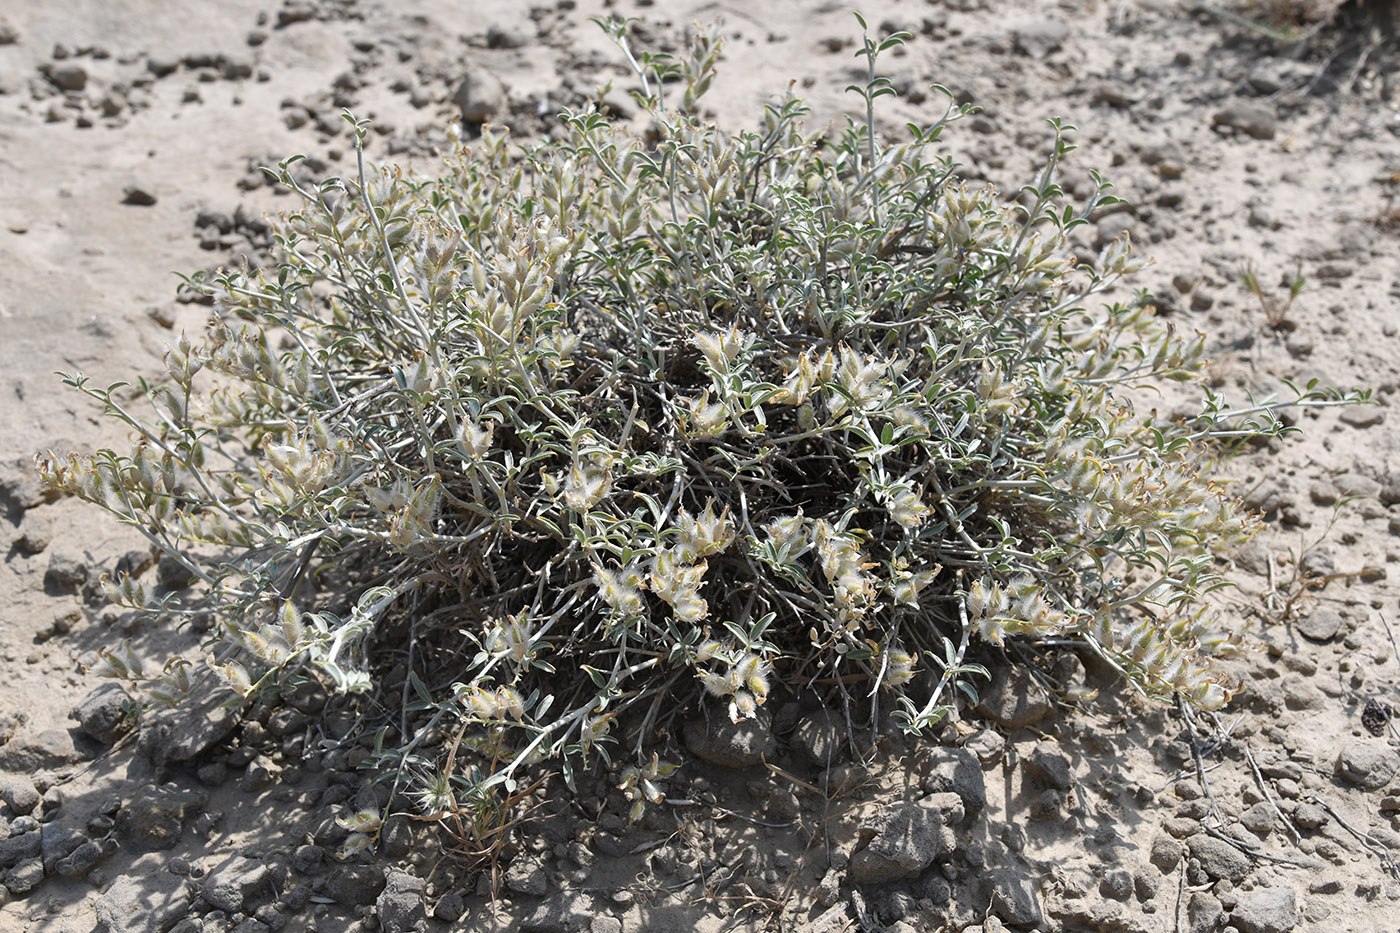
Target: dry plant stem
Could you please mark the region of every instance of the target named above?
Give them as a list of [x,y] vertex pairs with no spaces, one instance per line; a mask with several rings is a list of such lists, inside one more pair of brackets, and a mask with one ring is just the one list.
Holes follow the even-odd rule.
[[54,783],[58,785],[66,784],[89,771],[135,741],[139,735],[139,729],[133,728],[119,738],[109,747],[81,767],[65,775],[59,777]]
[[796,785],[808,790],[825,800],[831,799],[823,791],[812,784],[769,762],[765,758],[764,765],[773,773]]
[[1373,27],[1368,32],[1366,45],[1349,70],[1346,80],[1340,86],[1341,91],[1348,94],[1354,91],[1355,85],[1371,55],[1382,45],[1380,31]]
[[[1301,841],[1301,835],[1289,817],[1283,813],[1262,774],[1252,753],[1251,743],[1246,739],[1241,745],[1257,785],[1270,805],[1275,814],[1287,829],[1295,844]],[[1216,714],[1211,714],[1212,721],[1218,733],[1223,730]]]
[[1186,859],[1182,858],[1178,870],[1178,881],[1173,918],[1174,920],[1173,927],[1174,933],[1180,933],[1182,920],[1182,910],[1186,887]]
[[1276,815],[1287,829],[1295,844],[1301,842],[1301,835],[1292,821],[1280,808],[1273,794],[1262,775],[1252,753],[1250,744],[1247,740],[1243,745],[1245,754],[1258,785]]
[[1318,796],[1312,794],[1310,799],[1328,813],[1336,822],[1361,843],[1361,845],[1378,858],[1392,878],[1400,879],[1400,865],[1396,861],[1390,849],[1370,835],[1359,830],[1342,818],[1335,808]]
[[1266,608],[1271,614],[1277,610],[1276,601],[1277,589],[1274,554],[1270,551],[1266,551],[1267,581],[1268,587],[1266,595]]
[[1400,666],[1400,646],[1397,645],[1396,639],[1392,629],[1384,613],[1380,613],[1379,618],[1382,624],[1385,629],[1392,648],[1392,659]]
[[1197,722],[1194,715],[1184,702],[1178,701],[1178,709],[1186,720],[1188,724],[1188,735],[1196,768],[1197,780],[1210,803],[1209,816],[1217,823],[1221,821],[1220,811],[1209,782],[1206,776],[1207,770],[1204,762],[1202,749],[1196,734]]
[[1214,3],[1198,2],[1195,8],[1197,12],[1204,12],[1219,19],[1264,36],[1278,42],[1292,44],[1308,41],[1325,23],[1319,22],[1300,35],[1292,35],[1239,15]]
[[1231,836],[1227,835],[1217,827],[1213,826],[1203,826],[1203,830],[1208,834],[1252,857],[1271,862],[1288,866],[1313,870],[1326,869],[1326,863],[1313,859],[1305,860],[1276,856],[1265,852],[1257,846],[1251,845]]

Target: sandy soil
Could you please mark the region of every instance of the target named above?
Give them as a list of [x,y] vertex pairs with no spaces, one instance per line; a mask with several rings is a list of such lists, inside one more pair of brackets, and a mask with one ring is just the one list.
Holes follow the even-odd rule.
[[[628,73],[590,15],[634,15],[642,42],[674,44],[691,21],[723,19],[728,46],[709,117],[742,128],[795,81],[821,124],[853,112],[855,22],[842,2],[563,1],[531,8],[501,0],[132,2],[11,0],[0,7],[0,505],[6,557],[0,575],[0,930],[592,930],[869,930],[1380,931],[1400,928],[1400,751],[1388,711],[1400,707],[1394,581],[1400,546],[1400,428],[1391,414],[1400,373],[1400,87],[1393,2],[1348,6],[1333,24],[1253,27],[1241,21],[1307,4],[992,0],[866,2],[869,22],[916,36],[885,65],[901,94],[882,114],[889,131],[929,115],[924,89],[935,81],[984,109],[948,139],[970,176],[1013,191],[1039,166],[1053,115],[1079,127],[1066,187],[1081,193],[1099,168],[1127,202],[1081,232],[1084,251],[1126,229],[1155,263],[1140,279],[1174,323],[1207,333],[1216,385],[1235,397],[1279,391],[1281,379],[1375,388],[1375,405],[1301,417],[1302,434],[1243,453],[1230,468],[1266,526],[1235,567],[1228,609],[1251,621],[1251,652],[1236,671],[1248,689],[1214,721],[1149,707],[1065,658],[1054,671],[1081,701],[1026,723],[1003,710],[971,711],[936,744],[889,740],[868,766],[826,759],[843,727],[794,704],[775,716],[779,768],[724,769],[696,758],[676,776],[668,814],[627,829],[611,801],[551,801],[493,901],[487,880],[440,859],[424,826],[396,825],[376,854],[339,864],[337,814],[376,801],[345,709],[320,697],[236,723],[200,715],[106,745],[119,704],[82,670],[96,648],[126,638],[152,658],[195,644],[198,635],[140,628],[104,609],[92,585],[141,541],[74,501],[47,501],[28,468],[36,450],[96,448],[116,430],[54,374],[80,370],[102,383],[154,372],[164,343],[203,326],[210,309],[178,300],[174,274],[258,257],[266,245],[260,215],[288,204],[255,171],[293,152],[314,155],[323,174],[348,170],[344,106],[376,121],[372,157],[425,163],[460,111],[452,95],[465,77],[501,86],[484,106],[523,136],[548,134],[560,107],[576,107],[611,81],[606,98],[627,114]],[[954,792],[966,817],[910,844],[938,852],[914,877],[877,884],[851,858],[866,837]],[[211,746],[181,761],[170,743],[192,734]],[[1266,301],[1242,287],[1242,269],[1256,269]],[[1008,695],[1035,706],[1034,687],[1011,682]],[[1287,282],[1301,274],[1305,287],[1287,307]]]

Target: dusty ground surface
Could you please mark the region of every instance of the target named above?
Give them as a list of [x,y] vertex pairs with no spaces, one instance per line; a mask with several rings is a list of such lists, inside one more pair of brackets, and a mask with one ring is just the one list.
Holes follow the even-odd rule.
[[[916,36],[885,65],[903,96],[883,111],[889,129],[931,116],[923,88],[936,81],[985,111],[948,138],[970,177],[1012,189],[1033,177],[1056,114],[1080,128],[1066,186],[1080,190],[1100,168],[1128,202],[1083,232],[1084,250],[1126,228],[1155,263],[1141,278],[1173,321],[1208,334],[1217,385],[1234,396],[1277,391],[1280,378],[1376,388],[1376,405],[1300,419],[1305,432],[1241,456],[1231,468],[1266,526],[1234,568],[1229,610],[1251,621],[1251,653],[1236,669],[1246,691],[1214,721],[1148,707],[1067,659],[1051,670],[1078,706],[1053,710],[1023,681],[931,742],[888,741],[867,766],[842,760],[844,726],[793,703],[773,718],[778,768],[725,769],[695,756],[674,779],[667,813],[628,829],[614,800],[552,801],[492,901],[487,881],[440,859],[425,828],[404,823],[386,829],[379,852],[340,864],[335,817],[375,800],[348,712],[316,694],[240,723],[204,712],[121,740],[120,700],[82,672],[96,648],[126,638],[152,658],[192,643],[195,636],[130,627],[101,607],[91,585],[141,542],[73,501],[46,501],[27,471],[36,450],[97,447],[115,430],[53,373],[80,370],[103,382],[154,371],[164,342],[203,325],[209,308],[177,301],[173,274],[257,257],[266,245],[261,213],[286,205],[254,170],[296,151],[316,157],[312,172],[348,172],[351,154],[339,108],[376,120],[372,157],[426,161],[460,110],[452,97],[465,78],[486,91],[478,113],[533,136],[612,80],[607,98],[626,111],[628,73],[590,17],[610,9],[637,17],[643,41],[673,44],[692,20],[724,19],[728,44],[719,84],[706,100],[723,126],[745,127],[793,81],[809,96],[819,123],[852,111],[854,23],[845,3],[560,0],[557,4],[271,0],[186,3],[12,2],[0,5],[0,462],[0,658],[0,930],[190,931],[481,929],[625,931],[680,929],[890,930],[1395,931],[1400,918],[1400,753],[1388,710],[1400,706],[1395,583],[1400,548],[1400,428],[1391,412],[1400,375],[1400,98],[1389,3],[1293,43],[1270,37],[1227,14],[1263,15],[1288,3],[1230,5],[1223,16],[1183,2],[866,2],[868,20]],[[896,854],[919,870],[889,882],[854,855],[868,827],[907,830]],[[1242,287],[1243,268],[1255,268],[1267,301]],[[1299,273],[1307,284],[1288,307],[1284,283]]]

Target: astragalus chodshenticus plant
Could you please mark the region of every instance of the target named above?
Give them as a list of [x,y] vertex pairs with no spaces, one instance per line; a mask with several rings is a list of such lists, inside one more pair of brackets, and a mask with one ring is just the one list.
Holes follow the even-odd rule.
[[[1089,204],[1066,205],[1054,173],[1072,147],[1058,123],[1048,164],[1015,204],[962,182],[939,137],[968,110],[954,106],[898,143],[876,134],[874,107],[892,88],[876,71],[878,55],[906,36],[864,42],[866,117],[829,136],[802,129],[803,103],[791,96],[767,108],[756,131],[726,134],[695,116],[720,54],[716,32],[697,30],[680,58],[633,54],[621,21],[606,22],[638,74],[650,131],[639,136],[592,110],[563,115],[567,139],[523,151],[489,128],[472,146],[453,144],[436,178],[384,167],[307,190],[279,169],[304,206],[277,221],[273,265],[190,284],[213,295],[221,312],[207,337],[170,348],[163,383],[139,386],[153,412],[139,415],[116,389],[68,379],[136,431],[130,451],[50,460],[42,466],[52,484],[115,512],[198,579],[182,594],[124,577],[109,582],[113,602],[169,619],[197,615],[217,621],[205,662],[174,661],[158,672],[124,649],[105,652],[102,668],[169,702],[218,678],[242,694],[280,689],[315,668],[343,691],[377,691],[386,707],[375,760],[429,815],[476,815],[485,834],[523,776],[621,756],[620,787],[638,812],[664,792],[668,750],[657,742],[679,710],[699,704],[715,716],[752,717],[777,687],[818,687],[872,725],[887,713],[915,733],[949,715],[970,672],[969,640],[1069,639],[1090,647],[1148,694],[1217,709],[1232,693],[1216,662],[1240,643],[1240,631],[1205,611],[1221,557],[1250,534],[1251,521],[1212,474],[1217,439],[1280,432],[1277,407],[1340,401],[1309,388],[1288,401],[1230,409],[1200,382],[1202,341],[1156,319],[1146,295],[1105,305],[1106,291],[1141,266],[1121,239],[1089,265],[1072,260],[1065,235],[1108,199],[1103,184]],[[1170,382],[1200,387],[1201,415],[1178,423],[1134,410],[1127,396]],[[378,820],[367,817],[351,848],[368,844]]]

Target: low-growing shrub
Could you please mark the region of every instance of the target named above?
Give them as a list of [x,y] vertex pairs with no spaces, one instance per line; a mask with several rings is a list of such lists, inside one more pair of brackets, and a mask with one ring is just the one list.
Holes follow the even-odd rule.
[[[375,759],[428,815],[477,814],[486,833],[530,764],[546,763],[571,781],[580,764],[617,757],[634,815],[662,794],[668,769],[655,739],[682,708],[738,719],[755,716],[774,689],[818,687],[870,725],[889,715],[915,733],[946,717],[975,671],[968,644],[1051,638],[1085,645],[1148,694],[1217,709],[1232,692],[1216,661],[1240,645],[1240,629],[1206,610],[1220,558],[1250,534],[1251,521],[1212,473],[1219,439],[1281,431],[1272,402],[1232,410],[1201,382],[1203,337],[1175,333],[1142,292],[1105,303],[1110,288],[1141,265],[1121,238],[1089,264],[1073,260],[1065,235],[1109,200],[1104,183],[1087,205],[1067,205],[1054,173],[1072,146],[1058,123],[1048,163],[1014,203],[962,182],[939,137],[969,109],[957,106],[893,144],[875,132],[874,105],[893,89],[875,71],[878,54],[905,37],[864,42],[866,117],[829,136],[802,129],[803,103],[792,96],[768,107],[757,130],[728,135],[695,116],[720,54],[715,32],[697,31],[680,59],[632,54],[621,22],[606,22],[635,66],[651,128],[640,137],[591,110],[563,115],[564,140],[523,150],[489,128],[472,146],[452,145],[436,178],[384,167],[306,190],[282,163],[277,174],[305,203],[275,223],[274,263],[188,283],[213,295],[220,311],[207,336],[169,349],[163,382],[138,386],[153,413],[132,411],[127,393],[68,378],[136,432],[131,450],[49,460],[43,468],[52,484],[111,510],[197,579],[190,590],[166,592],[127,576],[107,583],[114,603],[165,618],[213,620],[207,660],[174,659],[157,672],[127,647],[104,651],[101,668],[170,703],[214,674],[242,695],[279,690],[316,668],[342,692],[377,691],[383,704]],[[1173,382],[1194,388],[1200,415],[1177,422],[1135,409],[1128,396]],[[363,815],[349,850],[369,844],[378,820]],[[1309,387],[1287,404],[1336,402]]]

